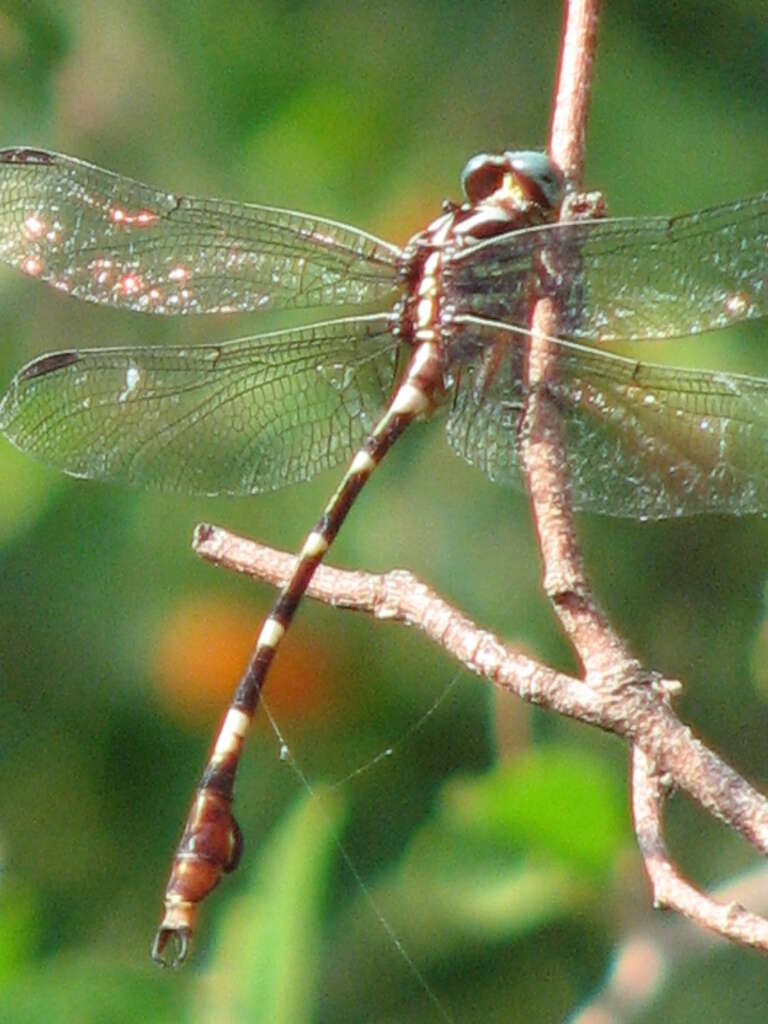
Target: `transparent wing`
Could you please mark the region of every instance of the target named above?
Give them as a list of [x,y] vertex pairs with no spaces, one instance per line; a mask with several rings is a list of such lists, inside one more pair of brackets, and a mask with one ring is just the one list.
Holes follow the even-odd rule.
[[17,374],[0,404],[0,428],[17,447],[72,475],[118,481],[167,491],[244,494],[261,492],[306,479],[348,457],[371,430],[391,395],[398,353],[384,316],[345,319],[213,345],[178,347],[109,348],[55,353],[35,360]]
[[556,291],[563,311],[564,335],[577,340],[630,340],[685,336],[768,314],[768,192],[705,211],[672,218],[627,218],[546,225],[517,231],[479,244],[453,256],[449,272],[459,311],[493,319],[512,320],[518,315],[520,294],[532,281],[532,267],[540,286]]
[[[575,508],[630,518],[655,519],[706,513],[743,514],[768,511],[768,381],[750,377],[645,364],[565,342],[554,342],[557,351],[556,376],[546,384],[562,415],[572,497]],[[469,324],[467,342],[483,353],[462,369],[446,431],[453,450],[495,480],[523,486],[518,464],[519,432],[526,399],[523,372],[523,352],[528,340],[525,333],[502,325]]]
[[160,191],[73,158],[38,150],[0,149],[0,260],[79,298],[138,311],[170,315],[290,307],[315,307],[369,302],[391,294],[396,285],[397,248],[368,234],[332,221],[274,208],[221,200],[186,197]]

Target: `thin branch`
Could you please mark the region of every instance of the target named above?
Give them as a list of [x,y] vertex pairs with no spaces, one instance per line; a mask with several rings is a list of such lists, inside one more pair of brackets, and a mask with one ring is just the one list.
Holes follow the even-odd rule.
[[562,46],[549,135],[549,154],[565,174],[568,181],[580,185],[583,171],[585,143],[600,11],[600,0],[566,0]]
[[[640,677],[641,668],[621,638],[612,629],[590,590],[576,536],[570,501],[566,451],[559,409],[547,396],[546,381],[557,373],[557,353],[546,339],[560,335],[559,312],[556,298],[543,298],[536,305],[532,320],[533,339],[530,350],[528,368],[529,398],[521,454],[543,566],[543,586],[579,656],[592,686],[613,688]],[[566,10],[563,40],[550,132],[549,153],[572,187],[580,187],[584,160],[584,147],[599,17],[600,0],[568,0]],[[565,220],[580,209],[578,205],[567,204],[560,216]]]
[[662,806],[665,787],[658,772],[644,752],[636,745],[633,750],[632,771],[633,816],[638,844],[651,885],[655,907],[675,910],[721,936],[737,942],[747,942],[768,950],[768,921],[748,911],[737,902],[722,903],[702,893],[683,878],[673,864],[668,854],[662,831]]
[[[506,645],[491,632],[479,628],[408,571],[396,570],[381,575],[343,570],[321,564],[306,591],[308,596],[333,606],[365,612],[377,618],[398,622],[417,628],[469,669],[532,703],[538,704],[583,721],[600,724],[599,701],[585,683],[541,665]],[[297,555],[270,548],[215,526],[202,524],[194,531],[193,548],[198,555],[215,565],[240,572],[280,588],[290,576],[297,562]]]

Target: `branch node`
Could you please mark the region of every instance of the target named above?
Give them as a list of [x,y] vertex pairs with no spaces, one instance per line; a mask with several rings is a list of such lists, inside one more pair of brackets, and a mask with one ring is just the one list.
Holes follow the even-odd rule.
[[648,681],[653,691],[663,700],[668,703],[682,694],[684,688],[683,684],[680,680],[664,678],[659,672],[651,672],[648,677]]
[[607,211],[607,204],[603,195],[600,191],[583,192],[575,191],[566,195],[561,208],[561,218],[566,219],[598,219],[604,217]]

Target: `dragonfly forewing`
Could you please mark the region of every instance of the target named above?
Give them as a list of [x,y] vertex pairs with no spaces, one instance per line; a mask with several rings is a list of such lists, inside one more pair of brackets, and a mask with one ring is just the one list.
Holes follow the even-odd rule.
[[569,338],[594,342],[672,338],[693,334],[768,315],[768,192],[757,196],[700,212],[669,218],[647,217],[561,223],[528,228],[490,239],[455,254],[450,264],[450,278],[462,300],[456,304],[459,312],[508,321],[516,312],[521,278],[535,266],[538,289],[557,295],[564,331]]
[[345,319],[251,337],[218,345],[73,350],[42,357],[18,372],[0,405],[0,428],[17,447],[70,474],[133,484],[157,490],[204,494],[248,494],[272,490],[309,477],[348,458],[373,427],[390,398],[396,371],[397,347],[388,328],[388,318],[382,315]]
[[253,204],[180,196],[164,192],[72,158],[39,150],[0,149],[0,260],[69,294],[93,302],[164,315],[343,305],[379,301],[393,295],[397,282],[398,248],[366,233],[323,218]]

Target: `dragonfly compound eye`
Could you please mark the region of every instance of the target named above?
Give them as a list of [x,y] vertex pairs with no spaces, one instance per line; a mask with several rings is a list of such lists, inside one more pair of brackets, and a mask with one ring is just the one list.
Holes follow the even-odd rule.
[[504,154],[509,166],[532,200],[551,209],[556,209],[562,201],[565,190],[565,181],[561,171],[556,167],[545,153],[536,151],[512,151]]
[[496,155],[478,154],[469,160],[462,171],[461,178],[462,189],[466,197],[473,205],[487,198],[502,186],[505,172],[509,169],[504,157]]

